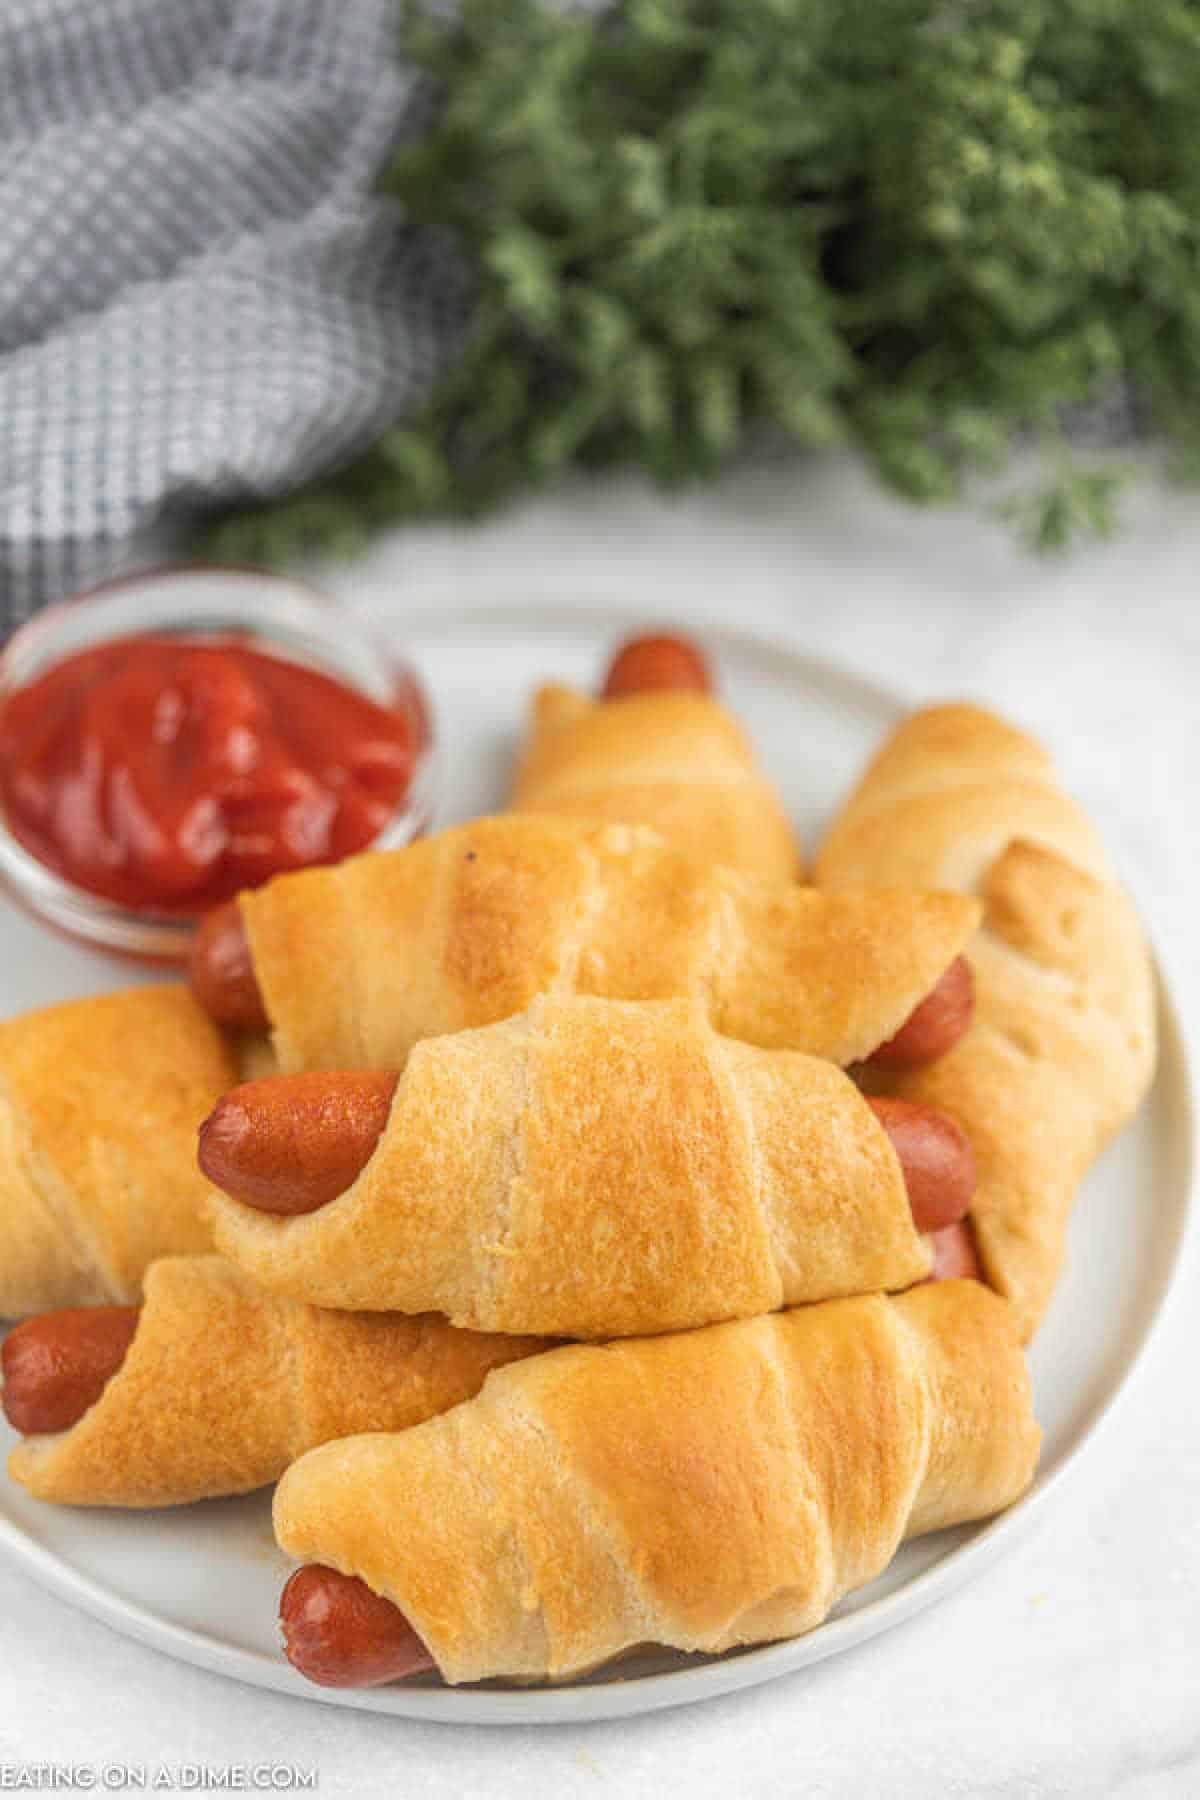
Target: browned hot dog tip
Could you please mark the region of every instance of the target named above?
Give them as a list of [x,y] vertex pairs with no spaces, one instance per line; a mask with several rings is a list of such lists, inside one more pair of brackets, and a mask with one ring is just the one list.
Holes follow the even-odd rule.
[[974,1005],[974,985],[970,963],[960,955],[949,966],[939,981],[890,1040],[879,1046],[868,1060],[872,1066],[892,1070],[902,1070],[923,1066],[947,1054],[965,1033],[971,1021]]
[[954,1119],[938,1109],[894,1098],[875,1097],[867,1101],[889,1138],[900,1162],[915,1226],[919,1232],[936,1232],[962,1219],[971,1205],[976,1185],[976,1168],[970,1139]]
[[935,1281],[962,1278],[968,1278],[983,1281],[984,1277],[970,1220],[964,1219],[934,1232],[931,1237],[933,1264],[928,1280]]
[[65,1309],[31,1317],[15,1327],[4,1340],[0,1360],[3,1377],[3,1410],[10,1424],[25,1436],[65,1431],[75,1424],[99,1398],[106,1384],[121,1367],[137,1329],[140,1311],[136,1306]]
[[201,1170],[216,1186],[243,1203],[274,1214],[295,1215],[313,1212],[347,1191],[370,1158],[385,1127],[398,1077],[389,1071],[324,1071],[267,1077],[240,1085],[226,1094],[200,1128],[198,1158]]
[[248,939],[237,900],[231,900],[209,912],[198,924],[190,953],[189,976],[193,993],[212,1019],[227,1030],[249,1034],[267,1032],[269,1022],[255,972]]
[[431,1670],[436,1666],[425,1645],[395,1603],[375,1593],[363,1581],[322,1565],[312,1565],[299,1569],[286,1584],[280,1601],[280,1618],[285,1654],[294,1668],[312,1682],[330,1687],[359,1687],[379,1685]]
[[713,685],[707,661],[699,647],[687,638],[671,635],[644,635],[629,640],[618,649],[609,666],[602,691],[603,698],[610,699],[657,690],[682,690],[710,693]]

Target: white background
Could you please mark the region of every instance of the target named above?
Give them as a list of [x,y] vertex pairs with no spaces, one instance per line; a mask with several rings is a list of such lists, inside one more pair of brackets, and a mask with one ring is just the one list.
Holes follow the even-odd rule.
[[[1200,1301],[1185,1293],[1118,1419],[1035,1531],[968,1588],[884,1638],[774,1684],[694,1708],[586,1728],[449,1729],[327,1708],[240,1686],[159,1657],[77,1614],[0,1565],[0,1786],[6,1763],[316,1765],[322,1794],[575,1800],[574,1796],[914,1796],[1200,1795]],[[1200,494],[1149,488],[1135,497],[1122,538],[1062,561],[1032,560],[971,513],[916,513],[882,498],[845,462],[745,472],[718,489],[667,501],[630,484],[589,489],[521,509],[483,527],[427,530],[389,540],[360,565],[322,573],[325,585],[402,618],[404,605],[536,599],[644,604],[648,619],[707,614],[784,629],[799,646],[878,677],[916,699],[965,695],[986,699],[1048,739],[1068,784],[1094,813],[1162,942],[1185,1020],[1200,1003],[1198,773],[1200,762]]]

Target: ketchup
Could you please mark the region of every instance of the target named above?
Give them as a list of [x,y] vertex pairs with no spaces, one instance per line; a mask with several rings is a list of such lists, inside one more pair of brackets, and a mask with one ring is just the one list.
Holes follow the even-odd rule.
[[420,745],[420,726],[404,711],[387,709],[324,673],[239,644],[143,635],[117,639],[63,660],[9,698],[0,713],[0,797],[10,830],[33,855],[72,883],[131,908],[197,914],[276,873],[339,859],[370,844],[406,797]]

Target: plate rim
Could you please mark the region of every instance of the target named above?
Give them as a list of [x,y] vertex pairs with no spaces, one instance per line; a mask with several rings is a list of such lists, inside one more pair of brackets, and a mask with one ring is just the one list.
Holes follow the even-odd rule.
[[[159,1615],[77,1568],[0,1511],[0,1551],[39,1586],[121,1634],[208,1672],[319,1703],[441,1724],[577,1724],[642,1714],[717,1697],[770,1681],[845,1652],[920,1613],[988,1568],[1043,1516],[1049,1501],[1072,1480],[1142,1381],[1155,1348],[1178,1308],[1185,1270],[1197,1255],[1197,1113],[1192,1040],[1173,998],[1179,989],[1137,882],[1129,878],[1154,963],[1161,1048],[1154,1084],[1171,1076],[1182,1133],[1174,1152],[1181,1157],[1181,1201],[1174,1243],[1147,1302],[1151,1311],[1122,1360],[1121,1372],[1057,1463],[1026,1495],[902,1586],[799,1637],[628,1680],[504,1689],[399,1686],[359,1691],[313,1687],[281,1660],[225,1642]],[[626,605],[542,600],[387,608],[371,596],[364,607],[380,626],[445,637],[476,629],[595,630],[611,635],[629,626],[646,630],[647,610]],[[896,719],[909,697],[871,676],[800,647],[783,632],[755,618],[732,625],[714,606],[697,603],[686,618],[656,614],[658,628],[700,629],[714,645],[788,664],[816,686],[854,696],[855,703]]]

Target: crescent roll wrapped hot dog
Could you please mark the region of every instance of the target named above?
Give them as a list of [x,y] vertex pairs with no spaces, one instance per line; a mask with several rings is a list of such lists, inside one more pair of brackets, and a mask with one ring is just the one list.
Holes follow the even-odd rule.
[[137,1299],[145,1267],[159,1255],[212,1248],[204,1204],[208,1189],[195,1164],[195,1129],[221,1093],[240,1077],[237,1061],[208,1016],[182,985],[133,989],[49,1007],[0,1023],[0,1317],[16,1317],[54,1307]]
[[867,883],[953,886],[981,897],[985,919],[968,952],[976,984],[975,1021],[954,1050],[925,1068],[873,1078],[889,1092],[945,1109],[966,1128],[976,1154],[979,1182],[972,1218],[986,1278],[1012,1301],[1026,1337],[1032,1335],[1050,1301],[1061,1264],[1068,1214],[1076,1187],[1095,1156],[1136,1110],[1152,1077],[1156,1053],[1153,981],[1147,951],[1131,901],[1114,879],[1103,849],[1083,813],[1058,787],[1048,755],[1035,742],[989,713],[963,704],[919,712],[902,725],[875,758],[820,851],[816,878],[826,889],[858,887]]
[[39,1499],[75,1504],[155,1507],[244,1492],[275,1481],[293,1459],[322,1442],[354,1432],[405,1429],[476,1394],[490,1369],[547,1347],[542,1340],[457,1331],[443,1318],[330,1312],[266,1294],[217,1256],[164,1258],[147,1272],[143,1307],[54,1314],[19,1325],[3,1345],[4,1406],[11,1423],[31,1434],[9,1456],[9,1473]]
[[[355,1181],[318,1210],[286,1217],[213,1194],[216,1246],[268,1288],[330,1307],[445,1311],[457,1324],[480,1329],[598,1338],[676,1329],[838,1295],[904,1287],[930,1273],[930,1251],[914,1225],[902,1164],[888,1131],[849,1078],[830,1063],[795,1052],[768,1052],[717,1035],[690,1002],[638,1003],[543,999],[515,1020],[418,1044],[397,1084],[382,1135]],[[215,1180],[229,1179],[229,1139],[223,1102],[202,1135],[201,1161]],[[303,1164],[285,1130],[266,1155],[283,1169]],[[234,1136],[254,1123],[243,1107]]]
[[[264,1212],[288,1216],[311,1213],[337,1200],[361,1175],[384,1138],[400,1077],[387,1071],[323,1071],[251,1081],[225,1095],[200,1132],[200,1163],[211,1180],[230,1196]],[[965,1217],[974,1189],[974,1159],[964,1132],[949,1116],[899,1099],[871,1097],[867,1104],[885,1131],[898,1157],[914,1223],[919,1231],[936,1234]]]
[[799,842],[777,793],[763,773],[740,726],[716,699],[706,693],[660,690],[597,700],[564,685],[547,685],[538,691],[532,704],[528,740],[519,763],[511,801],[513,811],[579,816],[650,827],[698,859],[729,865],[758,878],[780,882],[796,881],[801,874]]
[[948,1282],[900,1296],[850,1299],[688,1333],[598,1347],[566,1347],[492,1375],[472,1402],[404,1434],[360,1436],[322,1446],[291,1467],[275,1492],[275,1532],[284,1551],[315,1566],[292,1580],[281,1608],[286,1647],[298,1669],[328,1684],[386,1680],[421,1666],[427,1651],[446,1681],[570,1679],[646,1642],[706,1653],[804,1633],[822,1621],[840,1597],[881,1573],[904,1538],[989,1515],[1015,1501],[1031,1479],[1040,1442],[1014,1320],[1003,1300],[975,1282]]
[[[792,1047],[842,1063],[865,1058],[898,1032],[945,979],[979,920],[976,903],[957,894],[829,895],[754,881],[671,850],[650,831],[563,819],[504,816],[474,821],[408,847],[278,878],[215,918],[198,943],[192,978],[206,1004],[224,1023],[270,1025],[281,1069],[399,1067],[418,1040],[512,1017],[540,994],[582,993],[631,1000],[695,996],[720,1032],[768,1047]],[[951,1036],[964,1029],[971,1003],[960,995]]]
[[511,804],[515,811],[568,814],[649,826],[690,854],[767,880],[785,882],[800,878],[800,844],[777,793],[762,771],[740,726],[714,697],[706,659],[692,640],[673,636],[646,636],[627,641],[613,656],[599,701],[561,684],[544,685],[533,698],[528,739],[520,761]]

